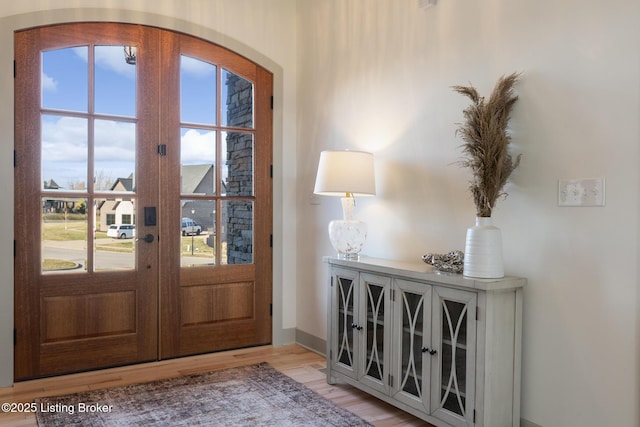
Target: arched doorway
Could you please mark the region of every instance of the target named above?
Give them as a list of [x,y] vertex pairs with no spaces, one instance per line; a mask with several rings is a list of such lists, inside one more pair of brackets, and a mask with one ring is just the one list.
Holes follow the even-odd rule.
[[227,49],[184,34],[138,25],[106,23],[81,23],[44,27],[16,33],[15,194],[16,271],[15,275],[16,379],[20,379],[266,343],[271,341],[271,228],[272,76],[268,71]]

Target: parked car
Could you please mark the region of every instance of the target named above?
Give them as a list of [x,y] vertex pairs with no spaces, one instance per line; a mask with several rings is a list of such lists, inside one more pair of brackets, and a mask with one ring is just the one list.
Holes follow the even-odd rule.
[[183,236],[190,235],[200,235],[202,231],[202,227],[190,218],[182,218],[182,223],[181,227],[182,233]]
[[116,225],[118,224],[113,224],[109,226],[107,232],[107,236],[114,238],[126,239],[135,237],[135,225],[126,224]]

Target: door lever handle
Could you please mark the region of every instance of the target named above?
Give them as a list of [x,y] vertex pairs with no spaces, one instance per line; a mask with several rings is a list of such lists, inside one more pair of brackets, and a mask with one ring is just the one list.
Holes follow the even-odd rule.
[[154,236],[151,234],[146,234],[143,239],[137,238],[136,241],[140,240],[144,240],[147,243],[152,243],[154,240]]

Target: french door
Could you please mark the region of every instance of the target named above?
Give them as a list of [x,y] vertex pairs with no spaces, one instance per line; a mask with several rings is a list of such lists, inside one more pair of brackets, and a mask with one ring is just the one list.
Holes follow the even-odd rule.
[[16,329],[15,380],[267,343],[271,341],[271,217],[272,77],[269,72],[233,52],[196,38],[151,27],[109,23],[81,23],[38,28],[15,33],[16,70],[15,89],[15,323]]

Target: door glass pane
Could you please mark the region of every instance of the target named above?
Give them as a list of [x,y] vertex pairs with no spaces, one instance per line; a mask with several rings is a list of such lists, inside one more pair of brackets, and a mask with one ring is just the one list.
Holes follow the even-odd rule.
[[94,220],[95,224],[93,252],[94,256],[94,271],[134,269],[135,265],[136,234],[135,199],[119,197],[106,199],[96,199],[94,206]]
[[[181,59],[180,70],[181,97],[180,101],[181,119],[181,192],[183,196],[181,217],[183,221],[195,220],[202,229],[202,236],[189,232],[183,235],[182,266],[244,264],[253,263],[253,200],[228,200],[227,197],[240,198],[250,198],[254,196],[254,134],[247,132],[223,131],[217,126],[220,117],[224,126],[251,129],[254,123],[253,108],[254,87],[253,83],[226,70],[220,70],[211,63],[183,55]],[[199,209],[207,212],[201,217],[193,218]],[[193,199],[193,195],[197,195],[198,202]],[[206,200],[201,196],[212,196]],[[221,87],[221,93],[216,92]]]
[[216,148],[216,133],[212,131],[182,128],[181,133],[181,194],[213,195],[216,193],[216,175],[215,170]]
[[42,73],[41,77],[42,99],[42,107],[48,109],[87,112],[88,106],[88,46],[52,50],[42,53]]
[[353,368],[354,346],[353,335],[354,315],[353,311],[354,299],[354,281],[349,279],[337,277],[338,293],[338,350],[336,356],[336,360],[340,363]]
[[216,124],[216,66],[204,61],[182,55],[180,65],[181,121],[187,123]]
[[442,341],[441,370],[442,374],[441,393],[441,403],[444,408],[464,417],[466,408],[466,363],[467,359],[466,350],[466,331],[467,305],[463,303],[449,300],[442,300]]
[[42,115],[42,130],[41,153],[43,189],[48,190],[62,189],[67,190],[86,190],[87,180],[88,150],[88,129],[87,120],[82,118],[48,115]]
[[420,294],[416,294],[407,292],[402,292],[402,333],[401,340],[402,344],[401,348],[402,370],[401,388],[403,391],[418,397],[422,397],[422,363],[423,359],[422,355],[423,333],[424,328],[423,319],[424,296]]
[[467,335],[466,324],[462,320],[467,307],[465,304],[458,302],[447,300],[445,300],[446,311],[443,314],[443,319],[451,319],[451,327],[449,327],[448,323],[443,323],[443,339],[451,341],[453,336],[456,332],[456,328],[458,328],[455,338],[458,344],[466,344]]
[[252,196],[254,193],[254,182],[253,178],[254,164],[254,149],[253,134],[236,132],[222,132],[222,139],[226,146],[226,162],[222,169],[222,194],[229,196]]
[[367,340],[366,367],[365,369],[366,375],[381,381],[383,377],[384,359],[384,287],[368,283],[366,287],[367,311],[367,319],[366,336]]
[[244,200],[230,200],[221,202],[221,264],[253,264],[253,202]]
[[86,271],[87,253],[87,230],[88,226],[87,213],[87,199],[81,198],[57,198],[53,195],[42,199],[42,222],[41,226],[42,234],[41,240],[42,248],[42,273],[61,272]]
[[121,122],[104,120],[95,120],[95,142],[94,191],[120,191],[133,192],[135,188],[134,177],[135,179],[136,127],[134,123]]
[[214,201],[192,200],[184,200],[182,208],[181,229],[181,266],[191,266],[214,265],[216,257],[216,241],[215,222],[216,214]]
[[95,112],[101,114],[107,114],[132,117],[136,116],[136,62],[128,61],[125,52],[125,46],[95,46]]
[[225,126],[241,128],[253,128],[254,124],[253,111],[254,96],[253,92],[254,90],[253,83],[223,68],[221,77],[222,81],[222,92],[221,96],[223,107],[221,112],[222,116],[222,125]]

